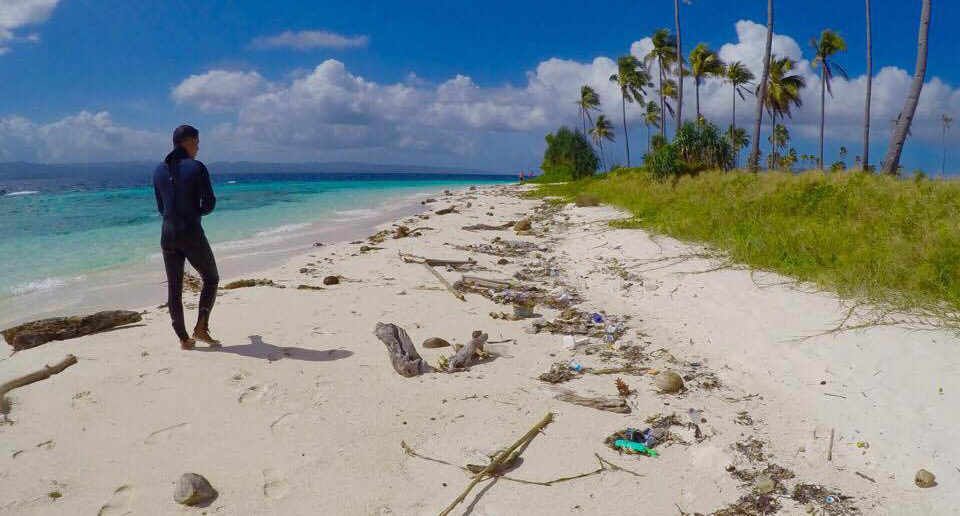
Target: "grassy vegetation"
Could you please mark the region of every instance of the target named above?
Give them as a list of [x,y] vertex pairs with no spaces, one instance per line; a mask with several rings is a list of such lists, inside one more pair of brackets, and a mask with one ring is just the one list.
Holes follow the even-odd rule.
[[732,259],[756,268],[771,270],[836,291],[843,296],[887,303],[898,309],[918,309],[929,312],[960,311],[960,180],[899,180],[890,176],[859,173],[706,172],[695,176],[681,176],[672,181],[657,182],[639,169],[623,169],[603,177],[589,178],[561,185],[541,185],[535,195],[564,197],[572,200],[581,195],[595,196],[604,202],[630,210],[635,217],[616,223],[621,227],[640,227],[680,239],[706,243],[729,254]]

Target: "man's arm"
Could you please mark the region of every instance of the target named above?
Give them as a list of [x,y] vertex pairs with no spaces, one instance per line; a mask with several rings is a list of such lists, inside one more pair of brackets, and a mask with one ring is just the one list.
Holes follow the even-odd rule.
[[154,187],[158,213],[163,214],[164,209],[162,197],[160,193],[156,183],[156,179],[154,179]]
[[201,204],[200,207],[201,215],[206,215],[210,213],[214,210],[216,202],[211,183],[208,170],[202,162],[198,162],[200,169],[200,175],[198,184]]

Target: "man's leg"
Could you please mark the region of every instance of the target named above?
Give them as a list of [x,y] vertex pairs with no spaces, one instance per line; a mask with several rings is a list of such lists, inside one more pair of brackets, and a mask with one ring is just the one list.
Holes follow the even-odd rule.
[[198,308],[199,312],[197,322],[193,332],[193,338],[213,346],[220,346],[219,342],[210,335],[209,328],[209,319],[216,297],[219,280],[218,272],[214,255],[205,236],[201,233],[196,239],[191,242],[186,258],[199,274],[203,283]]
[[174,331],[181,342],[181,349],[189,349],[193,347],[193,342],[185,328],[182,303],[182,290],[184,266],[184,255],[177,250],[164,249],[162,253],[166,272],[168,287],[168,311],[170,315]]

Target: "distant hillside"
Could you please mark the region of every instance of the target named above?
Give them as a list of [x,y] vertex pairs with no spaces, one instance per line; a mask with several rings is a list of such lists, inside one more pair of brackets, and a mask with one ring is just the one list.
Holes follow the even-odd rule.
[[[212,174],[293,173],[404,173],[433,174],[500,174],[497,172],[458,167],[441,167],[417,165],[379,164],[348,162],[267,163],[245,162],[206,162]],[[153,169],[155,162],[120,162],[45,164],[21,162],[0,163],[0,180],[16,180],[83,176],[98,177],[110,176],[118,177],[144,175]]]

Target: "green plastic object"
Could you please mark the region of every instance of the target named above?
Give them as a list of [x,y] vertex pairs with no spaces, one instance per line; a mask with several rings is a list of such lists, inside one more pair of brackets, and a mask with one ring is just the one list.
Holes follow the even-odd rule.
[[640,453],[645,454],[649,456],[654,457],[658,456],[658,453],[656,451],[646,447],[644,444],[634,442],[620,439],[620,440],[615,441],[614,445],[621,448],[631,449]]

